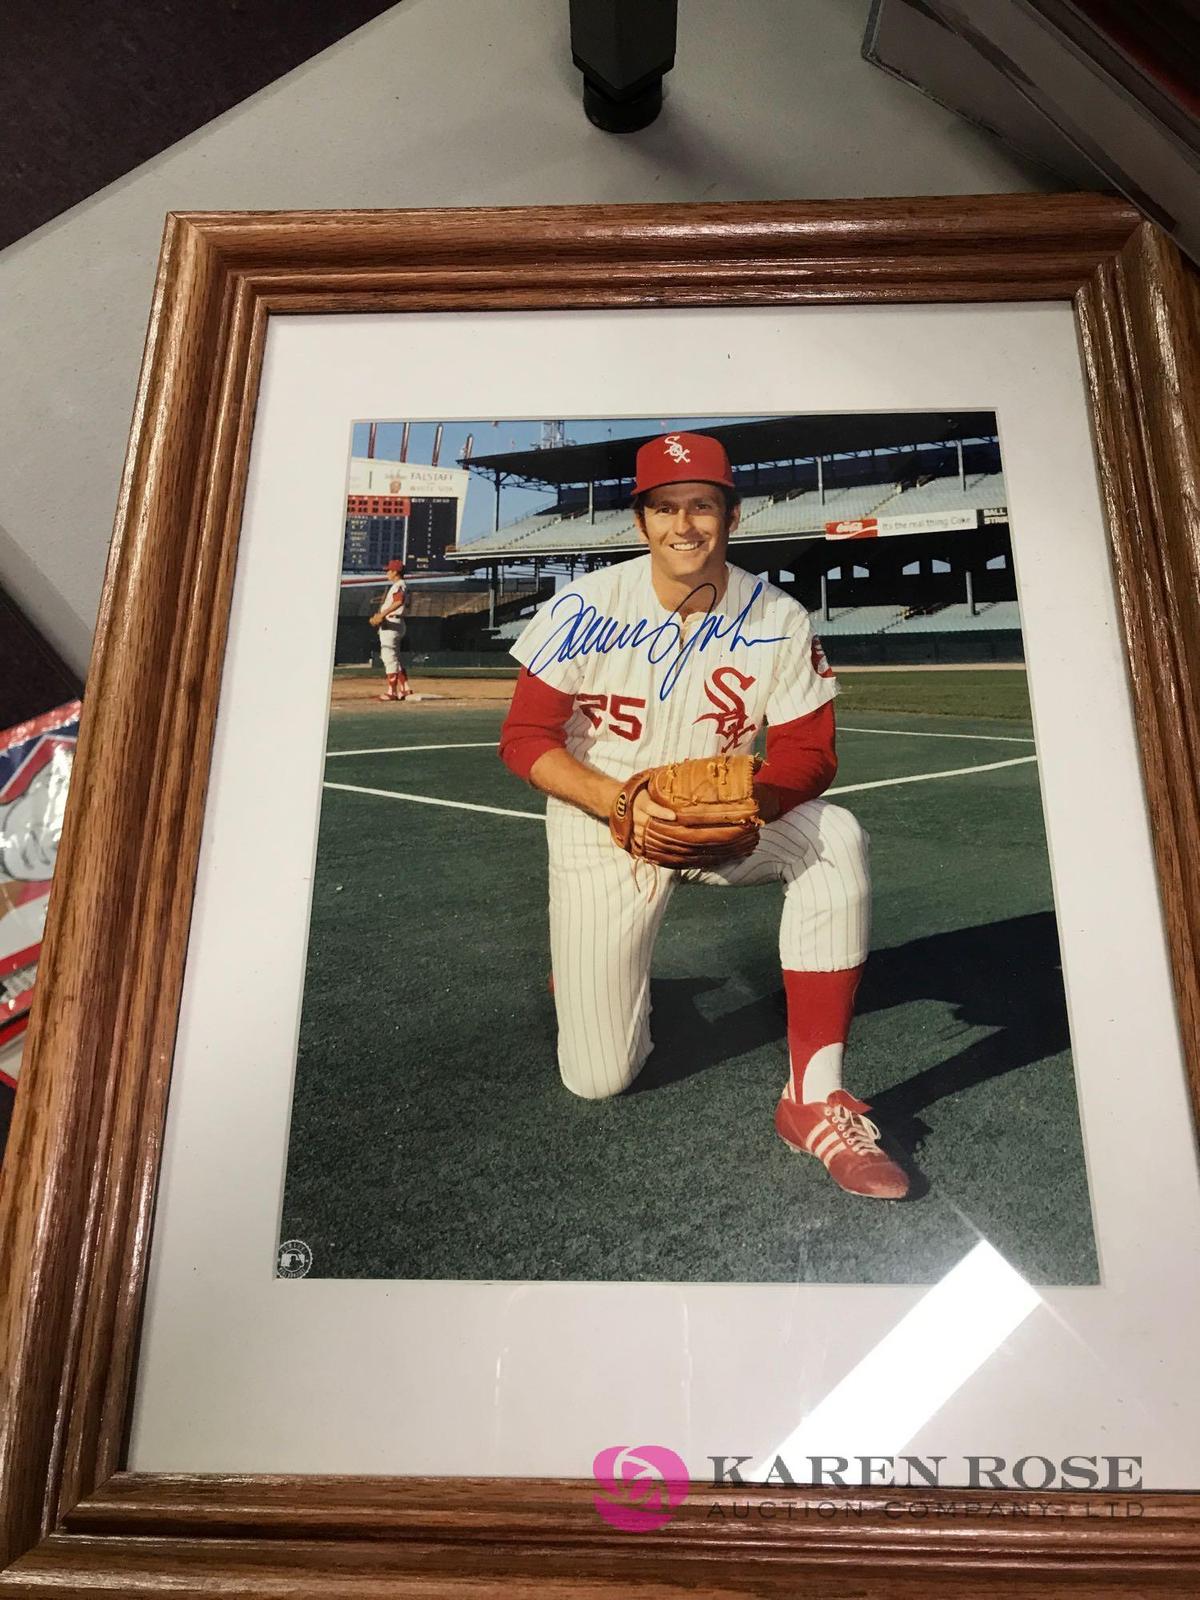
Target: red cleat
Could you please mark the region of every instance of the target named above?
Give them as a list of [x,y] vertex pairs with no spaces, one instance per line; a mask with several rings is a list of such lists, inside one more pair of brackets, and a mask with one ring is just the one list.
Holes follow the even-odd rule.
[[775,1112],[775,1129],[790,1149],[810,1154],[821,1160],[835,1183],[848,1193],[887,1200],[905,1199],[910,1185],[906,1173],[879,1147],[880,1129],[864,1115],[871,1108],[843,1090],[837,1090],[823,1103],[800,1103],[782,1097]]

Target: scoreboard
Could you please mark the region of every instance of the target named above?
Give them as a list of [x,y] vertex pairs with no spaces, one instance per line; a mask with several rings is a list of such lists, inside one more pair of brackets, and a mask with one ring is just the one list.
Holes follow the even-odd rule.
[[392,559],[404,559],[408,572],[445,572],[454,570],[445,559],[446,548],[457,542],[469,477],[466,470],[356,457],[352,458],[346,505],[343,554],[343,572],[381,572]]
[[458,501],[449,497],[421,497],[413,500],[408,532],[408,565],[410,570],[451,570],[445,558],[446,548],[456,542],[458,522]]
[[454,570],[445,558],[445,550],[456,541],[458,522],[458,501],[452,497],[415,497],[408,502],[410,509],[407,515],[394,513],[347,514],[342,568],[346,572],[375,572],[383,570],[391,559],[403,559],[409,572]]

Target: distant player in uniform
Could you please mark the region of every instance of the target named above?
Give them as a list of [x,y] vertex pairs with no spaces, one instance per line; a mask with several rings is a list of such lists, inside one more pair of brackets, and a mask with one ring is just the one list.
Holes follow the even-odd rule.
[[377,628],[382,662],[387,677],[388,691],[377,698],[383,701],[401,701],[407,698],[410,692],[407,676],[401,654],[401,647],[406,631],[405,611],[407,604],[407,587],[404,581],[404,564],[395,559],[388,563],[386,570],[393,580],[379,609],[370,619],[371,626]]
[[[819,1157],[835,1182],[850,1193],[895,1200],[908,1193],[907,1174],[883,1151],[867,1105],[842,1087],[843,1055],[869,940],[870,889],[867,836],[850,812],[819,798],[836,774],[834,700],[838,687],[803,607],[776,587],[726,563],[728,539],[739,523],[739,499],[725,448],[711,436],[677,432],[648,442],[637,452],[634,512],[648,554],[577,578],[543,605],[511,650],[522,668],[501,737],[500,755],[511,770],[547,795],[551,946],[560,1074],[567,1088],[585,1098],[613,1097],[631,1084],[651,1050],[649,980],[654,943],[677,879],[720,888],[776,883],[784,886],[780,934],[790,1072],[775,1114],[776,1131],[793,1148]],[[762,827],[752,853],[709,868],[675,871],[629,857],[606,825],[632,775],[692,757],[747,753],[765,724],[767,757],[752,781]],[[632,803],[634,839],[641,840],[648,817],[674,817],[642,791]]]

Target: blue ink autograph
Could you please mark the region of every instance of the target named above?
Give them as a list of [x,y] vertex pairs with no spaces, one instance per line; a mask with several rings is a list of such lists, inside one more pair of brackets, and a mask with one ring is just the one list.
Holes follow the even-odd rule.
[[645,648],[648,661],[655,666],[678,651],[663,677],[658,693],[660,700],[667,699],[694,653],[703,653],[712,643],[727,640],[726,649],[784,642],[788,635],[760,638],[749,637],[741,630],[764,586],[760,580],[743,609],[733,619],[711,614],[717,597],[713,584],[701,585],[687,596],[683,604],[708,590],[707,615],[685,643],[678,611],[657,626],[644,617],[629,624],[601,614],[578,593],[568,592],[554,601],[549,612],[557,626],[527,666],[530,674],[536,676],[552,664],[590,655],[606,655],[620,650]]

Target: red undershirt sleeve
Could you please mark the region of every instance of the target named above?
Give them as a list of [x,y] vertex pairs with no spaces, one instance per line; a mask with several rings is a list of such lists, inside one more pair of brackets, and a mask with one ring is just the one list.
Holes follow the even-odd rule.
[[573,696],[550,686],[522,667],[506,719],[501,730],[499,749],[500,758],[515,775],[528,783],[533,765],[548,750],[566,745],[566,725],[572,713],[574,703]]
[[788,722],[767,726],[766,758],[756,777],[756,784],[771,786],[778,792],[782,814],[803,802],[818,797],[832,782],[837,770],[833,701],[829,700],[813,712]]

